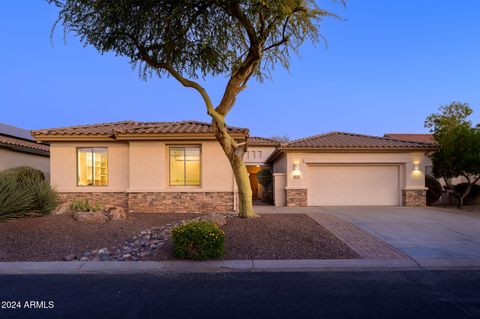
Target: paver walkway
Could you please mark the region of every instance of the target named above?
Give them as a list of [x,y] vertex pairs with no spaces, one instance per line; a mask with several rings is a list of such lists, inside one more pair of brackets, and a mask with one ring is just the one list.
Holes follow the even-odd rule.
[[363,258],[368,259],[397,259],[410,258],[403,253],[396,250],[390,245],[351,223],[343,219],[339,218],[327,213],[307,213],[308,216],[330,231],[338,238],[344,242],[348,246],[356,252]]

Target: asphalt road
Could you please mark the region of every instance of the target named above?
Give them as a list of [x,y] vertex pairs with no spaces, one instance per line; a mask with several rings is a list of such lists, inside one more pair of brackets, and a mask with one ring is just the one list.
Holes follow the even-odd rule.
[[[0,309],[0,318],[205,318],[390,318],[412,319],[417,318],[480,318],[480,271],[412,271],[408,272],[327,272],[305,273],[237,273],[194,274],[85,275],[20,275],[0,276],[0,301],[20,301],[21,309]],[[32,306],[51,306],[52,300],[54,308],[44,309],[25,308],[25,301]],[[39,301],[35,305],[28,301]]]

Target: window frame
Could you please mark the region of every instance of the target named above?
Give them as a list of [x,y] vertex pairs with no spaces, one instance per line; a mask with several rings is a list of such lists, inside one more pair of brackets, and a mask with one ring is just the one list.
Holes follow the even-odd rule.
[[[81,147],[76,147],[76,186],[79,187],[108,187],[109,185],[109,166],[110,168],[109,159],[109,150],[107,146],[96,147],[90,146],[83,146]],[[91,154],[93,155],[94,151],[92,150],[96,149],[104,149],[106,150],[107,158],[107,173],[106,184],[104,185],[80,185],[79,182],[79,153],[80,149],[91,149],[92,151]],[[94,176],[94,172],[92,170],[92,177]],[[93,165],[92,168],[94,167]]]
[[[203,160],[202,157],[202,145],[200,144],[173,144],[168,146],[168,182],[169,187],[201,187],[203,183],[202,182],[202,164]],[[170,153],[172,148],[183,148],[184,150],[188,148],[198,148],[199,152],[199,184],[195,185],[186,185],[187,176],[186,175],[186,165],[184,165],[184,184],[182,185],[172,185],[171,180],[171,155]],[[185,154],[184,156],[184,164],[185,162]],[[186,154],[186,152],[183,153]]]

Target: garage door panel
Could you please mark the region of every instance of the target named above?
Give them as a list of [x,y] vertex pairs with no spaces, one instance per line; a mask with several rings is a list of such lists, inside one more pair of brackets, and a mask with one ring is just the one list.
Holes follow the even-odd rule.
[[399,165],[333,165],[331,166],[312,166],[308,168],[309,183],[308,192],[308,205],[313,206],[365,205],[399,205]]

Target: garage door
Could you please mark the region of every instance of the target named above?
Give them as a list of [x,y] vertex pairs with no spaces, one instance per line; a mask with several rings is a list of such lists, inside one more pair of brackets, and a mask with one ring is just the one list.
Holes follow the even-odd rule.
[[399,205],[399,165],[345,165],[325,166],[308,166],[308,178],[309,182],[308,193],[308,206],[314,206],[371,205]]

